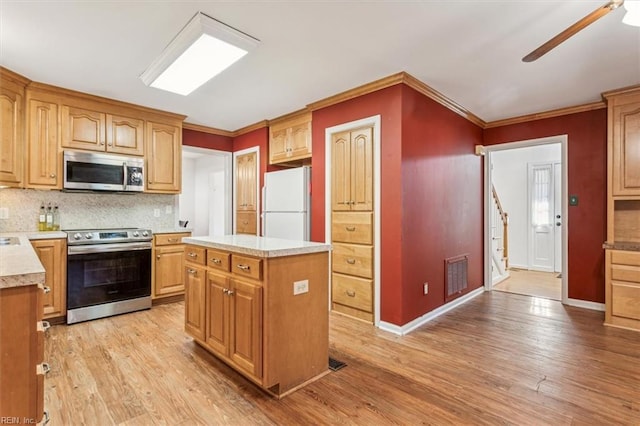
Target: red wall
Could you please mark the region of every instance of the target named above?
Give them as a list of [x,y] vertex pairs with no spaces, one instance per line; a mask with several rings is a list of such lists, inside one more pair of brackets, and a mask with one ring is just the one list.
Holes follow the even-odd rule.
[[[397,324],[404,324],[444,304],[446,295],[445,282],[445,259],[465,254],[469,256],[468,283],[467,293],[483,285],[483,173],[481,157],[474,155],[474,146],[482,143],[482,129],[455,113],[407,86],[402,86],[402,275],[402,311],[383,309],[387,321]],[[422,294],[424,282],[429,282],[429,295]],[[388,291],[383,284],[382,293],[384,302]]]
[[203,148],[223,151],[232,152],[233,150],[233,138],[225,136],[216,135],[197,131],[188,129],[183,129],[182,134],[182,143],[185,145]]
[[488,129],[484,131],[484,145],[490,145],[560,135],[568,134],[568,193],[579,197],[579,205],[569,207],[568,228],[568,288],[569,298],[604,303],[604,252],[601,246],[606,239],[606,166],[607,114],[606,108],[592,111],[518,124]]

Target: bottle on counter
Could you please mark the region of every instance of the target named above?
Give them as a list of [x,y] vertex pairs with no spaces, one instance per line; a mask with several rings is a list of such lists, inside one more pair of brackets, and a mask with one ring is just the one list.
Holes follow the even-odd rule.
[[54,206],[53,215],[53,223],[52,230],[57,231],[61,230],[60,229],[60,214],[59,209],[57,205]]
[[51,203],[49,203],[47,207],[46,214],[46,224],[45,231],[52,231],[53,229],[53,212],[51,207]]
[[46,229],[46,213],[44,203],[41,203],[38,220],[38,231],[45,231]]

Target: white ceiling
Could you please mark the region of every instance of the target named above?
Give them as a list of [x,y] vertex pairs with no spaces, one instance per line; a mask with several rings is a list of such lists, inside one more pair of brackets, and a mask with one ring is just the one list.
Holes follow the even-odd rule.
[[[188,122],[232,131],[303,108],[309,103],[404,70],[486,121],[490,121],[598,101],[601,92],[640,83],[640,29],[622,24],[623,8],[610,13],[534,63],[521,63],[521,57],[607,1],[528,0],[372,1],[183,1],[32,1],[0,0],[0,64],[30,79],[88,93],[187,115]],[[145,86],[138,77],[198,10],[261,40],[257,49],[190,95],[185,97]]]

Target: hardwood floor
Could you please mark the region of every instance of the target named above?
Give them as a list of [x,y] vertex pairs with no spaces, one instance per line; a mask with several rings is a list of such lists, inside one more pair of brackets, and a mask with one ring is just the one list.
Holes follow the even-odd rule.
[[561,280],[556,273],[532,271],[521,269],[509,269],[510,276],[493,287],[494,290],[550,299],[560,301],[562,297],[562,285]]
[[498,292],[485,293],[406,336],[397,336],[335,314],[330,317],[330,355],[347,363],[347,367],[330,374],[283,399],[273,399],[192,342],[183,331],[184,302],[156,306],[151,310],[67,326],[53,326],[46,341],[46,359],[53,368],[46,380],[45,405],[52,417],[51,425],[178,425],[211,424],[255,425],[339,424],[344,425],[419,424],[555,424],[640,424],[640,333],[602,326],[604,313],[563,306],[559,302]]

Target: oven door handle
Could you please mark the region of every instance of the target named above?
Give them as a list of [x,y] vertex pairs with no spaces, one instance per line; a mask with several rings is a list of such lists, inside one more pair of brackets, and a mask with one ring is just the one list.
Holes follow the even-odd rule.
[[151,249],[153,243],[149,242],[136,242],[132,243],[99,244],[89,245],[68,246],[68,255],[113,252],[120,252]]

